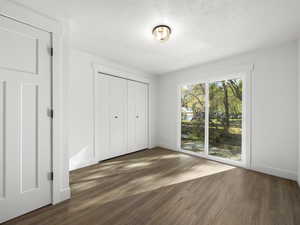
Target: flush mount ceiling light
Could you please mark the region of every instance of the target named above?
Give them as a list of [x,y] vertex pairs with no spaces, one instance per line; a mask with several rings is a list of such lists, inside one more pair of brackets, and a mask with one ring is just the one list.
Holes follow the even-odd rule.
[[160,41],[160,42],[164,42],[168,40],[170,36],[171,32],[171,28],[169,26],[165,25],[159,25],[155,27],[154,27],[152,31],[152,33],[155,38],[156,39]]

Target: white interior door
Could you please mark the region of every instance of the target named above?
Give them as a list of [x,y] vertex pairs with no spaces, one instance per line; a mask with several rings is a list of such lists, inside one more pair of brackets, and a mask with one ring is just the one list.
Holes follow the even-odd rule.
[[51,46],[51,37],[49,33],[42,31],[7,18],[0,16],[0,223],[48,204],[51,203],[51,182],[49,179],[49,173],[51,169],[51,121],[47,114],[47,109],[51,107],[51,57],[48,50]]
[[109,150],[112,157],[118,156],[127,153],[127,80],[115,77],[109,77],[109,85],[108,90],[109,100],[108,105],[109,103],[109,125],[110,129],[109,134]]
[[148,108],[148,85],[138,82],[128,81],[128,151],[131,152],[140,150],[144,149],[148,147],[148,127],[147,129],[148,121],[148,114],[147,116]]

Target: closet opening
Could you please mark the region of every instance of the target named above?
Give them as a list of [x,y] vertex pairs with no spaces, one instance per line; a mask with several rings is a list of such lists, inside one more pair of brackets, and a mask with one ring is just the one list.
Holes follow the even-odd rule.
[[95,147],[94,152],[96,161],[101,161],[138,151],[148,148],[149,143],[148,138],[148,84],[134,80],[98,72],[95,76],[94,117],[95,121],[94,126],[94,139]]

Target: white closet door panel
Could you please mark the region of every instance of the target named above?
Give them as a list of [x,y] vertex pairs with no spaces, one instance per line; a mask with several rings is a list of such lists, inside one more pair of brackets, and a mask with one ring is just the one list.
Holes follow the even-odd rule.
[[114,77],[109,77],[109,98],[110,120],[110,151],[113,157],[128,153],[127,152],[127,82],[126,80]]
[[140,82],[128,81],[128,151],[131,152],[141,150],[147,148],[148,144],[148,132],[147,134],[148,128],[147,129],[148,122],[147,108],[148,106],[148,99],[147,95],[148,91],[148,86]]
[[26,84],[21,86],[21,122],[20,136],[21,138],[20,148],[21,172],[21,191],[24,192],[29,191],[33,189],[38,188],[38,174],[37,167],[39,162],[38,157],[38,129],[37,131],[38,125],[37,121],[38,115],[37,116],[38,108],[38,85]]
[[148,134],[147,130],[148,121],[147,117],[148,95],[148,87],[146,84],[140,83],[136,83],[136,146],[137,150],[139,150],[147,148],[148,144]]
[[136,147],[136,82],[130,81],[128,81],[128,153],[133,152],[137,150]]
[[109,77],[101,74],[97,74],[95,81],[95,150],[96,160],[99,161],[107,159],[112,157],[109,148],[109,129],[110,131],[109,124],[110,115],[109,108]]

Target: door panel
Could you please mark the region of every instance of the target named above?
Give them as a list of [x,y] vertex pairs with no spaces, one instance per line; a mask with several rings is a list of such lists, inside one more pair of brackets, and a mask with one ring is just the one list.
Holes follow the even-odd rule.
[[51,34],[0,16],[0,90],[0,141],[0,182],[0,222],[4,221],[51,203],[51,181],[49,181],[49,173],[51,170],[51,121],[47,114],[47,109],[51,107],[51,57],[48,50],[51,46]]
[[114,77],[109,77],[109,95],[110,125],[110,151],[113,157],[121,155],[126,154],[127,150],[127,82],[126,80]]
[[[20,33],[18,33],[12,30],[7,30],[0,27],[0,34],[1,38],[6,41],[0,41],[0,67],[12,70],[24,71],[25,72],[37,74],[37,56],[38,40],[33,37],[28,36]],[[23,54],[19,54],[20,52],[20,48]],[[26,59],[23,55],[27,55]],[[10,55],[5,53],[10,52]]]
[[20,136],[21,140],[20,153],[21,175],[21,192],[29,191],[33,189],[38,188],[38,155],[39,151],[38,146],[38,109],[38,85],[24,84],[21,87],[21,97],[20,95],[21,103],[21,112],[20,116],[21,124]]
[[148,100],[147,93],[147,84],[137,83],[136,86],[136,146],[137,150],[139,150],[147,148],[148,143],[147,124],[147,104]]
[[191,85],[186,85],[181,88],[181,149],[195,152],[199,152],[203,153],[205,149],[205,118],[206,120],[205,111],[206,110],[205,103],[205,95],[206,97],[205,88],[205,83],[201,83],[197,84]]
[[148,130],[147,126],[148,121],[147,117],[148,97],[147,98],[148,89],[147,85],[142,83],[132,81],[128,81],[128,152],[132,152],[140,150],[147,148],[148,144]]
[[243,87],[243,83],[241,79],[232,79],[230,80],[225,80],[217,81],[209,83],[209,98],[210,102],[209,113],[209,150],[208,148],[209,155],[219,157],[236,161],[242,161],[242,123],[243,117],[242,110],[243,106],[242,103]]

